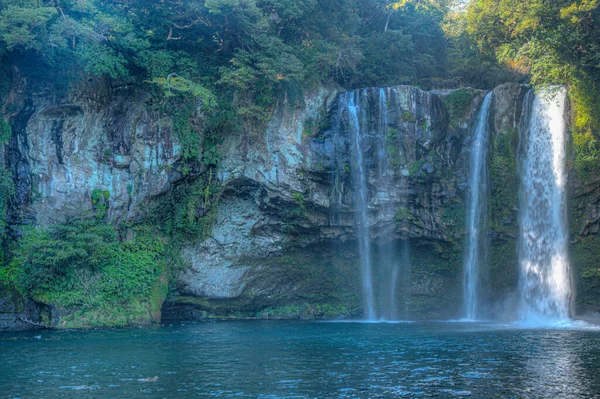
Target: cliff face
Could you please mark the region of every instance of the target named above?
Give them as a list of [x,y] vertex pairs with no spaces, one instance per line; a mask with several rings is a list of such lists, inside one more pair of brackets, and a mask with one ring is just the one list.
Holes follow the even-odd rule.
[[[211,238],[189,247],[184,251],[192,266],[179,275],[179,298],[164,310],[169,317],[237,313],[246,316],[281,317],[306,316],[357,316],[361,314],[359,263],[356,241],[355,218],[356,209],[352,186],[352,142],[338,96],[324,90],[313,95],[300,110],[280,109],[269,124],[264,137],[229,139],[224,146],[224,158],[219,174],[223,189]],[[428,93],[406,85],[389,89],[389,104],[380,104],[380,89],[361,90],[365,130],[364,145],[365,163],[368,167],[368,215],[372,240],[378,250],[374,251],[376,284],[383,297],[386,270],[398,267],[410,275],[403,276],[403,290],[398,290],[397,302],[409,304],[405,317],[437,317],[454,315],[460,305],[462,240],[464,225],[464,191],[466,187],[466,163],[471,119],[483,97],[481,92],[468,90],[457,93]],[[385,130],[380,121],[383,111],[386,115]],[[410,243],[411,250],[407,251],[402,243]],[[396,264],[404,257],[404,265]]]
[[[94,209],[93,191],[107,192],[108,220],[114,223],[143,221],[156,200],[195,179],[205,181],[221,188],[212,200],[214,222],[206,235],[184,244],[181,254],[189,266],[176,275],[176,293],[163,308],[163,318],[238,317],[358,317],[362,312],[354,195],[352,141],[347,114],[336,90],[323,88],[308,95],[302,107],[279,106],[263,134],[254,135],[227,135],[221,147],[223,158],[214,175],[203,166],[184,174],[181,167],[182,148],[171,119],[148,107],[148,97],[130,87],[113,87],[107,82],[58,92],[47,84],[15,80],[9,98],[13,135],[4,161],[13,172],[17,193],[10,222],[15,225],[22,223],[55,224]],[[468,162],[474,118],[485,93],[469,89],[443,92],[425,92],[408,85],[385,89],[365,89],[354,95],[360,98],[363,152],[366,166],[367,214],[373,246],[374,284],[379,308],[392,295],[399,306],[399,316],[412,318],[457,317],[462,304],[462,278]],[[510,83],[494,89],[490,171],[490,274],[492,303],[502,309],[517,283],[516,249],[518,184],[516,172],[517,129],[526,87]],[[3,319],[37,321],[40,313],[23,304],[4,307]],[[594,232],[594,199],[589,204],[578,207],[589,215],[585,231]],[[390,291],[388,277],[392,268],[400,274],[396,290]],[[192,117],[198,131],[202,131],[203,117],[199,109]]]
[[137,217],[140,203],[169,189],[170,185],[182,177],[169,172],[181,157],[181,146],[177,137],[173,132],[172,120],[151,109],[147,103],[148,96],[128,86],[113,87],[110,82],[97,82],[63,91],[49,81],[32,81],[15,74],[8,99],[13,136],[9,145],[6,162],[13,173],[16,187],[16,208],[20,211],[15,221],[34,220],[39,226],[64,222],[66,218],[90,211],[94,207],[91,200],[93,189],[109,193],[108,219],[114,222],[121,222]]
[[[569,217],[571,238],[570,257],[576,291],[575,296],[575,307],[579,316],[598,322],[598,312],[600,312],[600,271],[598,259],[600,252],[600,176],[596,173],[582,175],[575,170],[571,170],[569,177],[569,187],[570,191],[569,204]],[[572,161],[575,156],[572,150],[571,155]]]

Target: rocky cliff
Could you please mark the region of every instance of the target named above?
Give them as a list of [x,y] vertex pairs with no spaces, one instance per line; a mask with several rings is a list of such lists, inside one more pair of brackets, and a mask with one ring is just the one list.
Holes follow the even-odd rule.
[[[173,119],[149,106],[148,95],[128,86],[116,86],[108,80],[58,91],[50,82],[31,82],[24,78],[14,78],[6,109],[14,131],[3,160],[13,173],[16,194],[9,220],[16,234],[23,223],[43,225],[62,223],[79,214],[95,210],[94,193],[102,193],[108,222],[134,224],[153,219],[156,208],[194,195],[200,204],[192,217],[211,217],[203,232],[179,247],[187,266],[173,277],[171,294],[163,308],[163,318],[246,317],[359,317],[362,311],[352,174],[352,143],[336,88],[323,88],[307,95],[301,107],[283,104],[277,108],[263,133],[226,135],[221,146],[222,159],[217,169],[202,166],[183,170],[181,141],[173,127]],[[389,295],[386,271],[396,267],[401,275],[394,294],[403,318],[457,317],[462,304],[462,265],[468,159],[474,119],[485,92],[469,89],[426,92],[408,85],[384,89],[365,89],[360,91],[364,130],[363,149],[367,167],[368,215],[375,267],[374,276],[378,306],[383,306]],[[516,240],[517,183],[516,158],[520,112],[526,87],[509,83],[494,89],[490,165],[490,262],[491,300],[499,310],[506,305],[517,283]],[[575,185],[576,198],[586,198],[576,209],[588,216],[579,234],[597,233],[596,185]],[[19,304],[1,307],[2,319],[39,321],[40,314],[20,300]],[[204,124],[200,107],[190,117],[200,135]],[[201,190],[188,189],[199,181]]]

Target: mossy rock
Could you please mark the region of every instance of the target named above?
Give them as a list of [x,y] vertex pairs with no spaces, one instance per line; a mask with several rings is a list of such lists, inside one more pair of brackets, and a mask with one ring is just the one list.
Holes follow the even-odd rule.
[[592,233],[591,235],[580,237],[571,249],[571,262],[576,289],[576,306],[578,311],[593,310],[600,311],[600,264],[599,260],[600,248],[600,236]]

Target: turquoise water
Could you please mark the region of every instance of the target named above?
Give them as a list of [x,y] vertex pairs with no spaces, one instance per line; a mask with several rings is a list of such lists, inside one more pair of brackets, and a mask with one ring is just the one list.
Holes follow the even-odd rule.
[[[462,323],[414,323],[380,324],[270,321],[237,321],[169,325],[159,328],[150,328],[98,331],[50,331],[0,334],[0,397],[13,398],[186,398],[213,397],[236,398],[399,398],[403,397],[542,398],[600,398],[600,331],[589,329],[544,329],[532,330],[486,324]],[[142,382],[137,379],[159,376],[155,382]]]

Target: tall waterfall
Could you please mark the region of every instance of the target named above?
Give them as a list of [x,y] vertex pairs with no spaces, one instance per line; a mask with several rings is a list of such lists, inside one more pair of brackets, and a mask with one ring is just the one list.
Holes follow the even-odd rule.
[[352,140],[353,156],[354,161],[351,167],[355,189],[354,190],[354,202],[356,209],[356,223],[359,255],[361,263],[362,286],[365,314],[365,318],[369,320],[375,320],[375,306],[372,277],[370,231],[368,221],[367,209],[368,203],[367,172],[363,157],[362,138],[361,133],[365,130],[361,123],[365,118],[358,114],[364,111],[360,108],[361,91],[343,93],[340,97],[340,108],[347,111],[348,117],[349,128]]
[[521,176],[519,261],[521,269],[520,282],[520,319],[533,323],[548,323],[568,319],[572,292],[571,287],[570,267],[568,260],[568,238],[566,210],[566,187],[565,152],[566,125],[564,120],[566,95],[564,89],[548,88],[535,95],[531,90],[527,95],[521,124],[520,161],[519,167]]
[[482,266],[486,265],[486,241],[484,236],[485,230],[487,211],[488,176],[487,157],[489,142],[489,118],[493,92],[489,92],[485,97],[478,114],[470,156],[469,180],[470,192],[469,205],[467,217],[468,244],[466,248],[464,270],[464,296],[465,318],[473,320],[481,316],[481,308],[480,287]]
[[[342,170],[350,171],[352,199],[360,263],[364,318],[368,320],[397,320],[400,315],[407,318],[411,278],[410,253],[407,240],[399,241],[399,236],[407,235],[409,221],[405,214],[410,206],[408,197],[409,183],[407,175],[402,172],[406,164],[403,134],[416,134],[416,121],[406,117],[407,113],[417,115],[418,111],[413,97],[419,93],[411,91],[402,98],[396,88],[360,89],[339,96],[336,131],[341,132],[346,153],[339,158]],[[404,300],[404,309],[397,305]],[[372,236],[376,236],[378,240],[372,240]]]

